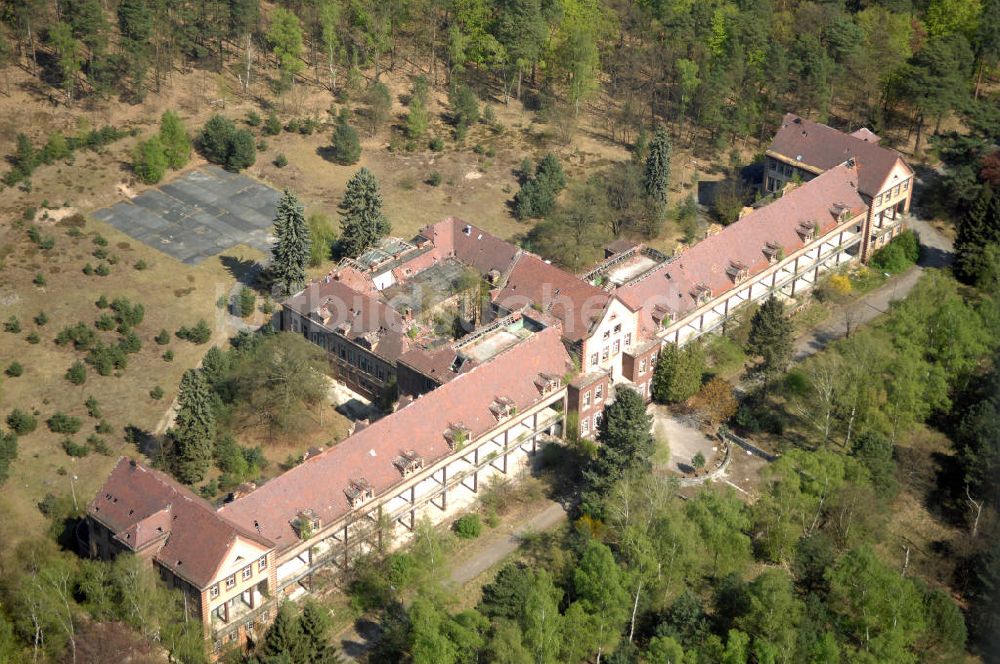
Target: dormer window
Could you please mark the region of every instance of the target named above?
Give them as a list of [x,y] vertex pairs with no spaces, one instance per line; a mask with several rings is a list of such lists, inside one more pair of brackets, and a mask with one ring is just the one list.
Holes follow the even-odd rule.
[[501,421],[514,415],[516,407],[512,399],[501,396],[494,399],[489,408],[497,420],[497,421]]
[[731,260],[726,270],[727,273],[736,285],[742,282],[749,276],[749,266],[742,262],[737,260]]
[[461,423],[451,424],[445,432],[444,436],[448,442],[449,446],[452,450],[457,450],[462,448],[470,440],[471,432],[465,425]]
[[691,292],[692,296],[698,304],[704,304],[710,300],[712,296],[712,291],[707,285],[700,281]]
[[365,478],[358,478],[350,481],[348,486],[345,490],[345,493],[353,509],[363,504],[374,497],[374,490]]
[[561,378],[552,374],[540,373],[536,377],[534,382],[543,396],[557,390],[561,384]]
[[666,327],[674,322],[674,313],[666,308],[659,305],[656,305],[653,310],[652,315],[652,319],[656,325]]
[[321,526],[321,520],[313,509],[303,509],[298,512],[295,519],[292,524],[300,539],[305,540],[309,539]]
[[833,204],[830,208],[830,213],[836,220],[839,223],[846,221],[850,212],[849,206],[843,203],[838,202]]
[[401,473],[404,478],[423,468],[423,457],[413,450],[409,450],[404,452],[393,460],[393,463]]
[[771,241],[766,243],[762,250],[765,256],[767,257],[769,264],[773,264],[783,258],[784,251],[780,244],[774,241]]
[[809,221],[800,223],[796,230],[803,242],[809,242],[816,238],[818,224]]

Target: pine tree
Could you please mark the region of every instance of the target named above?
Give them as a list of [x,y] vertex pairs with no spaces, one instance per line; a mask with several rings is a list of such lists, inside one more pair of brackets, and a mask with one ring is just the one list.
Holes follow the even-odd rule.
[[691,343],[679,350],[676,345],[667,343],[663,348],[658,358],[653,377],[652,391],[654,399],[660,403],[679,403],[685,401],[696,394],[701,386],[702,376],[705,368],[704,353],[699,343]]
[[361,148],[357,132],[348,122],[348,113],[343,108],[339,115],[333,137],[332,152],[335,161],[343,165],[350,165],[356,163],[360,157]]
[[363,167],[348,182],[344,197],[339,206],[342,230],[340,242],[345,255],[355,257],[390,232],[390,224],[382,212],[382,198],[376,178],[368,169]]
[[748,355],[762,357],[761,369],[766,377],[771,377],[785,370],[791,358],[792,346],[792,325],[785,315],[784,306],[781,301],[772,296],[763,304],[753,316],[746,348]]
[[168,110],[161,117],[159,136],[170,168],[175,169],[182,168],[187,162],[190,156],[191,146],[191,141],[181,120],[176,112]]
[[668,188],[670,149],[669,137],[664,126],[660,125],[656,130],[652,141],[649,147],[649,153],[645,161],[644,190],[647,197],[661,214],[666,209]]
[[598,430],[598,440],[601,444],[597,455],[584,471],[584,478],[588,487],[587,491],[589,495],[585,500],[585,511],[600,517],[598,504],[602,495],[628,471],[635,469],[649,469],[655,442],[651,433],[652,417],[647,413],[645,403],[637,391],[626,387],[617,387],[615,393],[615,400],[606,408]]
[[956,262],[955,266],[957,276],[966,283],[975,283],[984,269],[984,249],[989,243],[1000,241],[1000,196],[994,195],[989,185],[986,185],[965,215],[959,220],[955,244]]
[[284,655],[288,655],[293,662],[303,661],[300,657],[302,646],[302,633],[299,621],[295,619],[292,608],[287,603],[280,608],[274,621],[268,629],[261,644],[257,648],[255,654],[262,659]]
[[303,644],[304,660],[307,664],[339,664],[343,661],[331,641],[330,633],[331,623],[329,616],[320,604],[314,600],[307,600],[304,605],[299,621]]
[[309,229],[304,216],[304,208],[293,193],[286,190],[278,204],[274,225],[276,239],[272,251],[271,271],[276,284],[284,295],[288,295],[299,290],[306,281],[305,269],[310,253],[310,238]]
[[680,363],[680,350],[675,343],[667,343],[662,348],[657,359],[653,376],[651,389],[653,398],[657,403],[668,403],[670,399],[671,388]]
[[171,464],[174,475],[184,482],[190,484],[200,481],[204,476],[211,463],[215,434],[215,413],[213,409],[212,396],[207,382],[201,370],[190,369],[185,372],[180,384],[178,399],[178,410],[174,425],[167,434],[173,446]]

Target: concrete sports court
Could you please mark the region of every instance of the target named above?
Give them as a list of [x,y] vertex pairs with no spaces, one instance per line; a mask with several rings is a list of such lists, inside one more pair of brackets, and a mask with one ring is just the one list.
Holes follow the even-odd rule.
[[238,244],[245,244],[266,252],[270,250],[274,211],[282,193],[247,177],[226,171],[216,166],[207,166],[157,188],[148,190],[133,199],[93,212],[92,217],[109,223],[120,231],[185,263],[197,264]]

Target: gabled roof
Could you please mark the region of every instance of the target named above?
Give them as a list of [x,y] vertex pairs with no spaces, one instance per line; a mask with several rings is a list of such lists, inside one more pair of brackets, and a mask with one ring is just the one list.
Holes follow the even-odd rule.
[[399,313],[383,302],[369,294],[355,290],[346,283],[328,277],[322,281],[311,283],[304,289],[284,302],[284,306],[304,316],[309,316],[330,330],[340,333],[349,340],[363,343],[371,348],[374,353],[392,362],[408,350],[409,345],[405,335],[405,321]]
[[808,120],[789,112],[784,116],[781,127],[774,137],[767,153],[772,156],[779,156],[790,162],[816,172],[826,171],[852,158],[859,163],[858,190],[870,197],[876,196],[897,163],[901,163],[909,170],[897,152],[878,145],[878,137],[869,131],[846,134],[826,125]]
[[641,280],[619,288],[614,293],[631,308],[643,308],[639,323],[649,334],[660,327],[656,321],[665,311],[678,319],[700,307],[697,292],[705,286],[713,299],[736,286],[734,275],[751,277],[769,267],[768,245],[779,247],[787,256],[806,245],[802,232],[817,225],[821,236],[839,224],[836,214],[842,212],[850,219],[868,209],[857,189],[858,167],[844,162],[810,181],[790,191],[774,202],[750,213],[714,235],[708,237],[685,251],[673,260],[662,265]]
[[220,513],[247,528],[258,522],[263,533],[281,549],[293,546],[299,541],[291,524],[301,510],[312,509],[326,525],[350,513],[351,506],[344,493],[351,481],[363,477],[378,497],[405,480],[394,461],[403,451],[416,453],[429,466],[451,453],[445,433],[451,425],[459,422],[468,428],[472,440],[498,425],[490,406],[498,396],[510,398],[517,409],[524,410],[544,398],[534,380],[540,372],[562,376],[572,365],[556,328],[541,331],[504,353],[418,398],[396,412],[375,422],[329,449],[271,480],[254,491],[221,508]]
[[525,253],[519,257],[506,282],[494,299],[497,304],[509,310],[517,310],[530,305],[550,314],[562,322],[564,337],[575,342],[586,337],[595,321],[600,319],[613,296],[601,288],[596,287],[574,275],[550,264],[532,254]]
[[161,540],[153,560],[202,590],[210,584],[218,567],[238,537],[242,537],[268,550],[274,546],[251,527],[246,528],[231,522],[219,515],[209,503],[163,473],[145,467],[123,456],[87,509],[88,514],[111,530],[117,540],[133,551],[140,550]]
[[437,223],[422,228],[419,232],[418,238],[424,238],[434,244],[438,261],[452,256],[461,262],[475,269],[483,276],[494,270],[501,274],[507,272],[519,251],[518,247],[462,220],[454,217],[450,217]]

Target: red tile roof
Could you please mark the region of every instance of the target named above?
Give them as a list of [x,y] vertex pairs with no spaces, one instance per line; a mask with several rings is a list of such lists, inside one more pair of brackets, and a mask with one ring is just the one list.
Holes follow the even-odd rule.
[[494,299],[497,304],[512,311],[528,306],[540,307],[544,312],[550,313],[562,322],[564,336],[571,341],[579,341],[587,336],[594,322],[601,317],[612,297],[608,292],[585,281],[576,276],[546,262],[532,254],[525,253],[517,261],[506,282]]
[[329,329],[341,333],[349,340],[362,342],[376,354],[392,363],[410,348],[405,334],[406,323],[400,314],[383,302],[368,294],[355,290],[345,283],[332,279],[326,279],[308,285],[304,290],[285,301],[283,305],[302,315],[309,316]]
[[496,357],[415,400],[398,411],[375,422],[328,450],[273,479],[249,494],[221,508],[220,513],[245,527],[252,527],[255,521],[259,523],[263,533],[281,549],[292,547],[299,541],[291,525],[300,510],[313,509],[325,525],[333,523],[352,510],[344,491],[352,480],[366,479],[379,497],[404,480],[393,461],[403,450],[414,450],[428,466],[451,453],[444,434],[451,424],[464,423],[474,439],[498,425],[490,407],[496,397],[509,397],[520,412],[543,399],[535,380],[540,372],[562,376],[572,365],[557,329],[545,329]]
[[110,529],[118,540],[132,550],[139,550],[161,538],[165,539],[153,558],[157,563],[202,589],[208,586],[224,557],[238,536],[270,549],[273,545],[250,526],[245,528],[221,517],[209,503],[163,473],[145,467],[123,456],[86,510],[90,516]]
[[518,247],[462,220],[454,217],[450,217],[442,221],[425,227],[419,231],[419,236],[431,241],[434,245],[438,260],[454,257],[463,263],[477,270],[480,274],[485,275],[494,270],[502,274],[508,270],[519,252]]
[[734,280],[727,271],[735,264],[745,267],[750,277],[766,269],[770,263],[764,250],[767,243],[774,243],[789,255],[806,244],[798,232],[799,224],[819,223],[821,236],[839,224],[830,206],[843,203],[852,218],[868,208],[859,194],[856,185],[858,175],[856,166],[841,163],[814,179],[790,191],[774,202],[750,213],[714,235],[708,237],[685,251],[673,260],[658,267],[645,278],[616,290],[616,295],[631,308],[642,308],[640,324],[648,334],[658,327],[653,317],[660,318],[658,310],[673,312],[676,320],[699,307],[694,292],[700,283],[711,289],[711,297],[718,297],[735,286]]
[[846,134],[826,125],[814,122],[790,113],[784,116],[781,126],[767,151],[824,172],[851,158],[856,159],[859,167],[858,188],[864,194],[870,197],[876,197],[895,164],[903,161],[895,151],[879,146],[877,140],[860,137],[855,134]]

